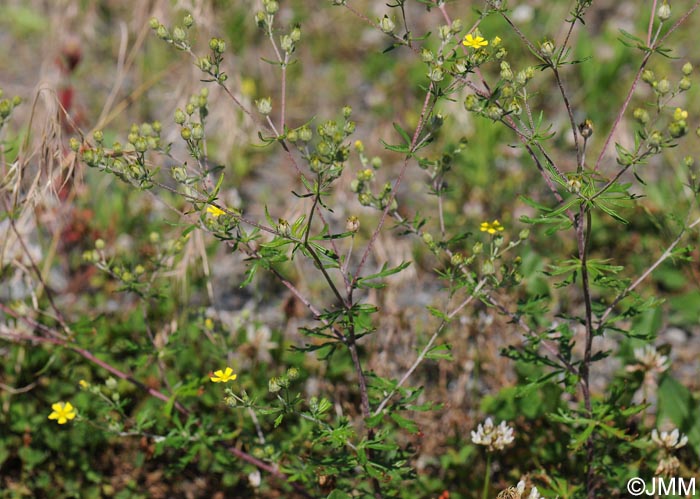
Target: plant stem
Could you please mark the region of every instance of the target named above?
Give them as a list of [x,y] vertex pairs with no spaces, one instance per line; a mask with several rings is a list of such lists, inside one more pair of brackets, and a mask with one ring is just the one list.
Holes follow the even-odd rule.
[[486,470],[484,479],[484,483],[482,493],[482,499],[488,499],[489,484],[490,480],[491,470],[491,461],[492,457],[490,452],[487,451],[487,457]]

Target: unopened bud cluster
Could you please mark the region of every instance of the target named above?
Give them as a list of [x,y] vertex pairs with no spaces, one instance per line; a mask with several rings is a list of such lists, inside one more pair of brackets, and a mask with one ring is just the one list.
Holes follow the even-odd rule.
[[535,75],[535,68],[530,66],[515,73],[510,64],[503,59],[500,63],[500,76],[502,84],[500,90],[500,94],[501,98],[498,102],[487,99],[475,94],[471,94],[466,97],[464,104],[465,110],[487,117],[492,120],[497,121],[510,114],[519,115],[522,111],[523,103],[526,98],[525,88]]
[[113,142],[111,148],[105,148],[103,132],[99,130],[94,132],[92,138],[95,145],[82,144],[75,138],[71,138],[70,146],[73,151],[80,154],[80,159],[90,167],[97,168],[113,174],[122,180],[137,186],[142,189],[148,189],[152,187],[152,178],[154,173],[150,171],[146,163],[146,152],[151,151],[161,151],[160,135],[162,125],[158,120],[151,123],[132,124],[127,135],[127,143],[124,147],[119,141]]
[[[359,154],[361,164],[361,168],[357,173],[355,178],[351,183],[351,188],[352,192],[356,193],[359,203],[364,206],[370,206],[379,209],[384,209],[390,201],[392,188],[391,183],[385,183],[382,189],[378,194],[374,194],[371,188],[373,182],[375,178],[375,171],[379,169],[382,165],[382,159],[376,156],[370,159],[364,154],[365,148],[364,144],[359,140],[355,142],[354,148]],[[391,202],[390,210],[394,212],[397,208],[397,202],[394,198]]]
[[171,44],[175,47],[180,50],[186,51],[190,49],[191,45],[188,39],[188,31],[194,24],[194,19],[190,14],[186,14],[183,19],[181,25],[176,25],[170,30],[155,17],[150,19],[149,24],[151,28],[159,38]]
[[[0,99],[0,128],[6,123],[14,109],[21,104],[21,98],[17,96],[10,99]],[[0,98],[3,96],[3,92],[0,88]]]
[[268,382],[268,390],[272,393],[276,393],[283,389],[287,389],[291,384],[294,381],[299,378],[300,374],[299,370],[295,367],[291,367],[283,375],[270,378]]
[[174,122],[180,126],[180,134],[182,139],[186,141],[190,154],[197,159],[201,159],[203,154],[202,143],[205,137],[204,127],[204,123],[208,113],[208,98],[209,92],[206,87],[201,89],[199,93],[191,96],[185,108],[177,108],[174,114]]

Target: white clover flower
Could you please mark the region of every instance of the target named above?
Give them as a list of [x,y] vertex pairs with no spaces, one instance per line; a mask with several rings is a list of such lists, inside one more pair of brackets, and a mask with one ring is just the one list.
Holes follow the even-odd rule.
[[687,444],[688,439],[686,435],[682,435],[676,427],[670,432],[665,431],[660,433],[655,429],[652,430],[651,437],[652,441],[668,451],[681,448]]
[[654,346],[648,345],[642,348],[636,348],[634,351],[634,356],[638,365],[628,367],[628,371],[644,371],[650,373],[654,373],[661,374],[669,368],[668,356],[661,355]]
[[482,445],[487,447],[489,451],[502,450],[514,441],[514,430],[503,421],[499,425],[495,427],[491,418],[489,416],[483,424],[479,424],[476,431],[471,431],[472,442],[478,445]]

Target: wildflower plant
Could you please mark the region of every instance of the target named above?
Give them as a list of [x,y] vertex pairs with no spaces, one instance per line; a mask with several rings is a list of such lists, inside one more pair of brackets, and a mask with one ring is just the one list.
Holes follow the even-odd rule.
[[[661,325],[663,286],[649,286],[653,275],[697,258],[689,244],[697,237],[699,184],[693,152],[679,160],[673,151],[692,151],[698,110],[692,108],[693,64],[675,60],[673,45],[699,3],[677,14],[667,2],[640,10],[645,30],[620,32],[620,52],[639,61],[628,82],[620,71],[614,85],[624,89],[617,108],[594,102],[577,89],[598,55],[578,38],[593,2],[575,0],[554,32],[533,36],[508,2],[489,0],[460,20],[452,2],[396,0],[380,13],[344,0],[327,1],[325,8],[369,30],[384,44],[375,56],[411,66],[410,78],[400,82],[412,111],[392,110],[391,124],[377,138],[364,119],[369,105],[299,110],[295,86],[305,84],[306,10],[291,2],[261,0],[248,20],[267,43],[262,59],[268,79],[249,96],[239,88],[247,69],[225,34],[204,34],[193,15],[184,12],[175,23],[154,16],[147,23],[157,41],[187,59],[198,73],[198,86],[171,110],[110,130],[105,119],[90,133],[73,123],[64,163],[90,177],[117,179],[127,195],[161,204],[173,219],[128,224],[133,233],[143,232],[138,249],[105,231],[82,245],[78,264],[91,276],[84,281],[111,299],[84,293],[88,306],[76,311],[58,301],[45,269],[35,261],[17,221],[33,208],[19,175],[1,150],[4,180],[0,186],[7,229],[27,258],[2,265],[34,283],[32,291],[0,306],[2,339],[12,346],[14,365],[21,366],[25,347],[37,351],[29,368],[3,368],[13,383],[50,367],[59,353],[76,363],[70,403],[47,397],[41,414],[72,432],[88,426],[108,438],[139,437],[148,457],[175,458],[177,468],[221,475],[221,486],[235,488],[237,494],[344,499],[352,497],[479,497],[568,497],[614,496],[629,477],[697,470],[700,436],[697,400],[673,375],[672,353],[654,348]],[[247,311],[229,311],[213,288],[220,261],[211,261],[214,245],[245,270],[234,283],[264,303],[270,288],[288,292],[284,328],[266,325],[256,346]],[[267,199],[255,189],[245,190],[246,203],[231,203],[230,191],[245,186],[226,161],[215,111],[226,105],[249,141],[242,156],[268,175],[285,179]],[[417,296],[425,274],[435,284],[420,321],[407,314],[393,330],[384,316],[395,279]],[[469,380],[470,410],[449,406],[449,377]],[[610,240],[630,245],[627,230],[658,250],[652,255],[610,250]],[[515,378],[514,386],[486,381],[500,376],[488,348],[499,351]],[[21,99],[0,100],[0,129],[8,125]],[[683,199],[671,207],[649,207],[644,196],[662,193]],[[411,345],[402,355],[384,347],[394,331]],[[114,320],[113,294],[129,307],[126,321]],[[177,295],[170,286],[189,282],[205,292]],[[83,181],[70,170],[41,185]],[[421,457],[421,446],[439,439],[440,453]],[[425,421],[457,410],[450,427]],[[488,318],[475,334],[466,330],[478,313]],[[404,259],[384,244],[410,243]],[[659,433],[655,427],[667,418],[680,429]],[[670,163],[676,173],[669,185],[658,185]],[[477,352],[451,364],[458,351]],[[440,376],[443,398],[431,391]],[[412,23],[416,11],[430,20]]]

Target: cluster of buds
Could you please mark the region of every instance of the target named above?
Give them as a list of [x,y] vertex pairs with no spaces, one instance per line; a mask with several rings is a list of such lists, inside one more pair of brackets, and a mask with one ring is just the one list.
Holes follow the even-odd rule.
[[519,115],[522,111],[522,103],[525,98],[525,88],[535,74],[535,68],[530,66],[514,74],[510,64],[504,60],[500,64],[500,76],[503,83],[500,90],[501,104],[496,103],[472,93],[466,97],[464,104],[466,110],[479,114],[495,121],[502,119],[503,116],[510,114]]
[[132,124],[127,137],[127,146],[122,146],[121,142],[115,141],[110,150],[104,147],[104,133],[98,130],[93,133],[94,147],[90,147],[75,138],[70,138],[70,146],[73,151],[80,154],[81,160],[91,167],[100,169],[113,174],[125,182],[135,185],[142,189],[150,189],[153,185],[152,178],[154,173],[147,168],[145,156],[149,150],[161,151],[160,140],[161,122],[155,121],[151,123]]
[[[357,173],[355,178],[351,183],[351,191],[357,194],[359,203],[364,206],[370,206],[379,209],[384,209],[387,205],[391,197],[392,187],[391,183],[385,183],[381,192],[376,195],[372,192],[371,185],[375,177],[375,171],[381,167],[382,163],[381,159],[375,156],[370,159],[364,154],[364,144],[358,140],[354,145],[356,151],[358,152],[362,167]],[[390,210],[395,211],[398,205],[395,197],[391,202]]]
[[530,490],[529,495],[525,496],[526,484],[525,480],[520,480],[516,486],[512,486],[502,491],[498,494],[497,499],[543,499],[539,492],[536,486],[532,486]]
[[305,145],[302,153],[312,172],[319,176],[323,183],[331,182],[339,177],[349,156],[350,147],[345,141],[356,130],[356,123],[350,119],[352,112],[351,106],[344,106],[342,109],[343,121],[329,120],[319,125],[316,129],[316,136],[320,139],[314,148],[308,144],[313,135],[310,128],[303,126],[287,133],[287,139],[293,142],[300,142]]
[[278,12],[280,7],[278,2],[274,0],[263,0],[263,9],[256,12],[255,16],[255,20],[258,27],[262,28],[269,32],[271,32],[275,14]]
[[680,433],[676,427],[671,431],[665,431],[659,432],[655,429],[651,430],[651,441],[658,446],[661,451],[661,456],[655,472],[655,475],[671,477],[677,475],[681,464],[678,458],[672,455],[673,451],[677,450],[685,446],[688,441],[688,437]]
[[[10,99],[4,99],[0,100],[0,129],[6,123],[14,109],[21,104],[21,99],[18,95]],[[0,88],[0,99],[3,95],[3,91]]]
[[[184,109],[179,108],[175,110],[174,117],[174,122],[181,127],[180,132],[181,137],[186,141],[190,154],[199,160],[202,156],[203,152],[201,144],[204,139],[204,122],[208,114],[208,98],[209,92],[207,88],[202,88],[198,94],[192,95]],[[195,113],[197,113],[197,117],[195,119]]]
[[156,18],[150,18],[149,25],[159,38],[180,50],[185,51],[190,50],[191,45],[188,39],[188,31],[194,24],[193,18],[190,14],[186,14],[183,19],[182,24],[174,26],[171,31]]
[[300,374],[299,370],[295,367],[290,367],[286,372],[286,373],[280,376],[271,377],[268,382],[268,388],[271,393],[276,393],[282,390],[282,389],[286,389],[290,386],[292,381],[297,380]]

